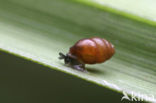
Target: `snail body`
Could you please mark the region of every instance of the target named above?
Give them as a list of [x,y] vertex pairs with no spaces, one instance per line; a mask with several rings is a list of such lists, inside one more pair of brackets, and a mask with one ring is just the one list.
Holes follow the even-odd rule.
[[102,38],[96,37],[92,37],[94,38],[90,38],[82,39],[78,41],[71,47],[70,46],[69,52],[65,55],[61,53],[59,53],[60,55],[60,59],[64,59],[66,65],[67,64],[68,64],[74,68],[82,71],[85,69],[85,64],[91,64],[102,63],[109,59],[114,55],[115,51],[114,46],[108,41]]

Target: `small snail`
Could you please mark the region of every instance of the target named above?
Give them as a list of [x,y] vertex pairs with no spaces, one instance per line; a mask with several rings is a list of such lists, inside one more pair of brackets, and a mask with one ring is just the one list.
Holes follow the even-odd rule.
[[111,43],[104,39],[98,37],[94,37],[92,38],[88,38],[79,40],[77,43],[70,48],[69,53],[68,52],[65,56],[63,53],[59,53],[60,56],[59,59],[64,59],[65,64],[67,64],[73,68],[78,70],[83,71],[85,70],[85,64],[93,64],[100,63],[104,62],[109,59],[114,55],[115,51],[114,47]]

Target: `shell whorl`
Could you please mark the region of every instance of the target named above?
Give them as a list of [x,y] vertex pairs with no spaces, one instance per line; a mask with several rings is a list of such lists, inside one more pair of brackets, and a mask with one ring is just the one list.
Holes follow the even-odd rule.
[[100,38],[99,38],[93,37],[95,38],[90,38],[90,41],[91,39],[94,43],[95,42],[97,48],[96,51],[97,55],[96,53],[97,63],[98,63],[102,62],[111,58],[115,52],[114,47],[110,42],[104,39]]

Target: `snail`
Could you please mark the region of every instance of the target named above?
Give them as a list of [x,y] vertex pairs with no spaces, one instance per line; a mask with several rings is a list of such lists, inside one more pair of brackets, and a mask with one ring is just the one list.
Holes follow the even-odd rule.
[[85,71],[85,64],[93,64],[102,63],[109,59],[114,55],[115,51],[114,46],[108,41],[102,38],[96,37],[92,37],[94,38],[88,38],[82,39],[78,41],[71,47],[70,47],[69,51],[65,56],[64,54],[60,52],[59,55],[60,55],[59,59],[64,59],[64,63],[67,64],[73,68],[78,70],[81,71]]

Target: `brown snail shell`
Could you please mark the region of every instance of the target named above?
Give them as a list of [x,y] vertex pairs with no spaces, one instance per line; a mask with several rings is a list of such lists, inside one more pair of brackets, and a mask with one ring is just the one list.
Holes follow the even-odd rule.
[[68,54],[69,54],[75,57],[81,62],[85,64],[93,64],[100,63],[104,62],[109,59],[114,55],[115,51],[114,46],[108,41],[102,38],[97,37],[93,37],[93,38],[82,39],[77,42],[76,44],[71,47]]

